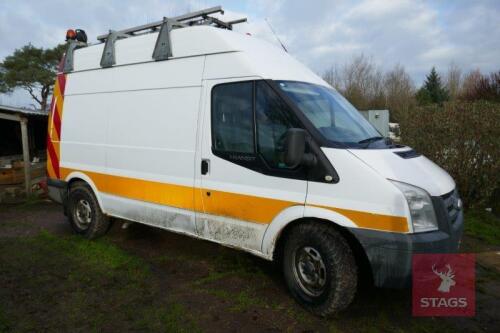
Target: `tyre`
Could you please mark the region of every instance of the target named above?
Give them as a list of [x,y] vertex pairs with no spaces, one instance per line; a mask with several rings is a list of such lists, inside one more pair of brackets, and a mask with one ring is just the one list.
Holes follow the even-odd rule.
[[301,305],[314,314],[325,317],[345,309],[352,301],[356,293],[358,277],[356,262],[353,254],[346,240],[333,227],[317,222],[311,222],[296,226],[289,233],[284,246],[283,259],[283,267],[285,280],[292,295]]
[[103,213],[91,188],[86,184],[82,182],[79,182],[72,185],[69,191],[68,200],[68,216],[72,229],[77,233],[89,239],[93,239],[102,236],[108,231],[111,224],[109,218],[105,215]]

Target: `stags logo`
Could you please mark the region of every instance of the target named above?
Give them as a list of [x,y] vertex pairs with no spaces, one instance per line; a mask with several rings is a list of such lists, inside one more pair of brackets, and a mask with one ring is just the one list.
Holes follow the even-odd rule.
[[414,316],[475,316],[475,258],[473,254],[417,254],[413,256],[413,287],[412,291],[413,313]]
[[436,275],[440,277],[442,281],[437,290],[441,292],[446,293],[450,292],[451,287],[456,285],[456,283],[454,279],[455,276],[449,264],[446,265],[446,266],[448,270],[444,273],[445,272],[440,272],[435,269],[435,265],[432,266],[432,270]]

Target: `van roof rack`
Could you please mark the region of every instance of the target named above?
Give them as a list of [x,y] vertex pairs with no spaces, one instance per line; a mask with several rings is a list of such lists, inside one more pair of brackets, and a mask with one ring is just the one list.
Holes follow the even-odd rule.
[[[167,20],[176,21],[181,27],[197,25],[213,25],[220,28],[231,30],[234,24],[242,23],[247,21],[246,18],[225,22],[217,18],[208,15],[219,13],[224,14],[224,11],[221,6],[217,6],[193,12],[170,18]],[[134,36],[138,33],[144,33],[149,31],[155,31],[164,24],[164,20],[158,21],[138,26],[117,31],[117,33],[130,36]],[[103,42],[109,37],[111,33],[100,35],[96,38],[100,41]]]
[[[223,29],[232,30],[234,24],[247,22],[247,18],[245,18],[229,21],[225,21],[209,15],[219,13],[224,15],[224,11],[221,6],[217,6],[193,12],[170,18],[164,17],[162,20],[117,31],[110,30],[108,34],[99,35],[96,39],[105,44],[101,58],[100,65],[104,68],[111,67],[116,63],[115,54],[115,44],[116,40],[144,34],[147,33],[159,31],[152,57],[155,61],[166,60],[172,56],[172,50],[170,36],[170,32],[174,29],[200,25],[208,25]],[[66,73],[73,70],[73,51],[78,48],[84,47],[88,44],[78,43],[70,41],[66,55],[63,71]]]

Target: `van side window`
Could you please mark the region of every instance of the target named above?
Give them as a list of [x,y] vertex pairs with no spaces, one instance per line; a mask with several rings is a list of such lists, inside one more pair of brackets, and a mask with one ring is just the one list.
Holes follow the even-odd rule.
[[269,166],[275,168],[287,168],[284,161],[286,135],[287,129],[298,126],[293,126],[294,122],[291,117],[291,112],[283,100],[263,81],[256,81],[256,112],[257,140],[258,150],[261,155]]
[[213,88],[212,93],[212,120],[213,148],[218,151],[226,152],[251,153],[255,152],[254,146],[253,101],[253,82],[239,82],[237,83],[223,84]]

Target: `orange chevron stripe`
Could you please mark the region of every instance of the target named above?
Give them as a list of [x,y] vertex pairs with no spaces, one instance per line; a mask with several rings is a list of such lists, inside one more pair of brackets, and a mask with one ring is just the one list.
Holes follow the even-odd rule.
[[56,157],[59,162],[60,158],[60,142],[58,141],[54,141],[50,143],[52,144],[52,145],[56,154]]
[[57,76],[54,86],[50,112],[49,116],[47,148],[47,173],[50,178],[60,178],[60,170],[59,166],[60,158],[60,145],[62,125],[62,120],[64,100],[64,92],[66,84],[66,75],[59,73]]
[[61,137],[61,116],[56,104],[56,106],[53,115],[53,119],[54,129],[56,140],[54,141],[60,141]]
[[58,159],[53,145],[51,144],[49,144],[47,148],[47,151],[48,159],[50,158],[53,169],[57,179],[60,175],[59,168],[59,159]]
[[61,117],[62,114],[64,98],[63,99],[63,94],[59,85],[59,80],[57,80],[54,89],[54,93],[57,109],[59,112]]

